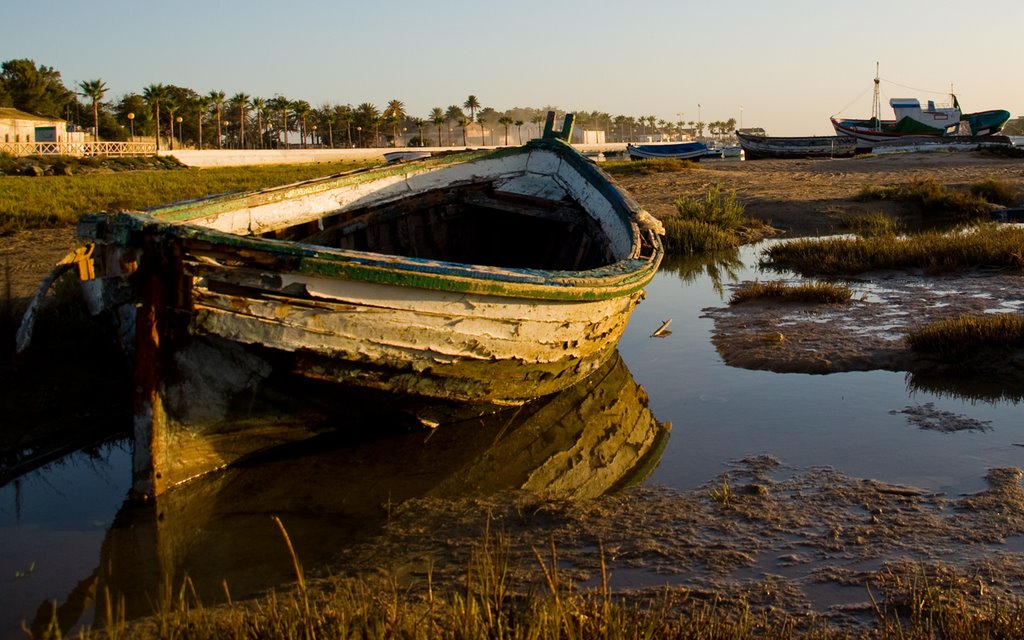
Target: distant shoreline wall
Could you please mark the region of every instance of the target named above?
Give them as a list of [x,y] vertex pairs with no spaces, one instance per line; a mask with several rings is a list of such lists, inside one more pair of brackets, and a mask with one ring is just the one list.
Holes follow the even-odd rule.
[[[184,165],[197,168],[210,167],[302,163],[328,163],[348,161],[383,161],[384,154],[397,151],[427,151],[434,152],[462,150],[468,147],[422,147],[397,148],[384,148],[314,149],[292,149],[240,150],[222,149],[200,150],[160,150],[157,155],[174,157]],[[579,152],[613,152],[625,150],[625,143],[574,145]],[[469,147],[470,148],[495,148],[493,147]]]

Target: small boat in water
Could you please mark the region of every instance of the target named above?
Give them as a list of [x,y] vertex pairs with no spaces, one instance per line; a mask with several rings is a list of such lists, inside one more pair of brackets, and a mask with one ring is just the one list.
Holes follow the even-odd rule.
[[631,160],[664,159],[698,160],[708,154],[709,148],[703,143],[694,141],[692,142],[678,143],[644,144],[639,145],[627,144],[627,152]]
[[747,159],[827,158],[841,158],[852,157],[856,151],[857,143],[856,139],[848,136],[806,136],[786,137],[759,135],[754,135],[737,131],[736,135]]
[[[289,371],[303,377],[476,406],[513,406],[562,390],[586,378],[611,357],[633,310],[662,260],[661,224],[614,184],[606,174],[568,145],[572,116],[557,133],[550,113],[544,137],[517,148],[446,155],[351,172],[251,193],[224,195],[137,212],[85,215],[78,226],[79,236],[89,243],[86,289],[92,308],[117,321],[134,358],[136,389],[136,445],[150,448],[136,462],[136,492],[150,495],[252,452],[259,438],[219,442],[228,411],[272,372]],[[180,442],[190,442],[191,454],[167,452]]]

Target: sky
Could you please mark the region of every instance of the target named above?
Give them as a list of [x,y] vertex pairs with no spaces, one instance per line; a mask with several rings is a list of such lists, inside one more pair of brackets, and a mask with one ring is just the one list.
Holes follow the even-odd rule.
[[964,111],[1008,109],[1014,117],[1023,113],[1024,3],[1019,0],[922,0],[837,2],[830,0],[529,0],[493,3],[484,1],[224,0],[149,2],[142,0],[47,0],[43,3],[1,0],[4,29],[0,44],[0,62],[23,57],[58,70],[69,90],[86,80],[102,79],[108,87],[108,102],[157,82],[187,87],[203,94],[213,90],[270,98],[278,94],[314,105],[374,103],[381,110],[392,100],[401,100],[408,115],[426,118],[433,107],[461,106],[470,95],[498,111],[516,107],[552,107],[568,111],[593,111],[678,122],[735,120],[744,127],[763,127],[769,135],[831,135],[830,116],[869,117],[877,62],[881,84],[883,115],[891,116],[888,99],[910,97],[947,101],[952,87]]

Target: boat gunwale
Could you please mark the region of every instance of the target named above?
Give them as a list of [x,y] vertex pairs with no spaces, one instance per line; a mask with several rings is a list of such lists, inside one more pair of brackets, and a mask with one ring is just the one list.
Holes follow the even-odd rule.
[[[140,236],[167,236],[190,243],[187,251],[198,255],[218,253],[217,247],[245,254],[240,265],[218,264],[223,268],[271,269],[263,265],[279,263],[279,271],[303,274],[314,277],[350,279],[396,286],[486,295],[569,301],[588,301],[609,299],[641,291],[654,276],[665,253],[655,231],[642,221],[640,206],[627,194],[615,186],[607,174],[566,144],[559,141],[535,140],[523,147],[428,158],[396,166],[387,165],[334,175],[253,192],[214,196],[208,199],[188,201],[139,212],[86,215],[80,223],[80,235],[124,247],[141,246]],[[189,222],[246,206],[286,200],[297,188],[314,189],[314,193],[347,186],[352,175],[372,172],[381,178],[408,173],[422,167],[525,153],[537,148],[554,152],[600,192],[631,231],[632,256],[589,270],[550,270],[496,267],[337,248],[221,231]],[[648,255],[636,255],[647,238],[652,248]]]

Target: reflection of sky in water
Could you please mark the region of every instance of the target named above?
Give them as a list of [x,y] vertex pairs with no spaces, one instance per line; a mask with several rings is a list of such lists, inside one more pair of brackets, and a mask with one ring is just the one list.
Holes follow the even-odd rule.
[[[730,283],[793,278],[737,267],[721,294],[707,275],[688,276],[685,283],[679,275],[663,270],[649,287],[646,299],[637,309],[619,349],[637,381],[648,391],[656,418],[673,422],[673,431],[661,464],[649,481],[690,489],[726,470],[725,461],[753,454],[770,453],[793,467],[832,466],[848,474],[913,485],[954,494],[982,489],[987,468],[1024,464],[1024,430],[1018,405],[943,397],[921,391],[909,392],[905,373],[877,371],[825,375],[783,374],[726,367],[710,342],[714,321],[700,316],[703,308],[727,306]],[[941,410],[992,423],[990,432],[936,433],[909,425],[901,409],[931,402]],[[888,322],[861,329],[866,333],[887,332],[886,338],[898,339],[908,314],[893,310]],[[883,303],[887,291],[884,286],[855,284],[854,298]],[[672,335],[664,339],[650,339],[648,334],[667,318],[672,318]],[[747,248],[741,253],[745,263],[755,264],[755,250]]]

